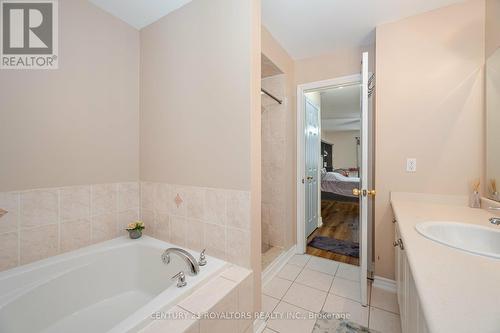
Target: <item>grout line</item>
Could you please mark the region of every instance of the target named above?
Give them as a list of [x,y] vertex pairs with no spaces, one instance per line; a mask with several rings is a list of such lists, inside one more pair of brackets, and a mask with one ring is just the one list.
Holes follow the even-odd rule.
[[17,263],[16,267],[21,265],[21,226],[22,220],[21,222],[22,216],[21,210],[22,202],[22,198],[21,200],[22,194],[18,193],[16,198],[18,209],[16,213],[17,214],[16,218],[17,218],[17,232],[18,244],[17,243],[18,250]]
[[58,203],[57,222],[58,229],[57,246],[57,253],[61,253],[61,189],[58,189],[57,192],[58,199]]

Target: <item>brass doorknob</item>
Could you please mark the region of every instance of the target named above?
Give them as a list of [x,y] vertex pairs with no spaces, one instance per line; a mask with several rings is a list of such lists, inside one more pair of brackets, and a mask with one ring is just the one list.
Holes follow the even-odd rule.
[[360,196],[361,192],[359,189],[355,188],[352,190],[352,194],[355,196]]
[[373,197],[376,196],[376,190],[368,190],[367,193],[368,195]]

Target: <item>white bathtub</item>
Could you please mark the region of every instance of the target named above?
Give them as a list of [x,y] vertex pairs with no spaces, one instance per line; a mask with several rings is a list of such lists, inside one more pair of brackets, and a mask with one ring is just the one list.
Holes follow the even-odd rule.
[[[208,264],[200,268],[200,273],[196,276],[187,275],[187,287],[177,288],[176,282],[170,278],[180,271],[188,272],[184,261],[174,254],[170,263],[166,266],[161,259],[161,255],[164,250],[175,245],[148,237],[135,240],[121,237],[0,273],[0,333],[98,333],[103,332],[114,333],[135,332],[150,322],[152,313],[168,309],[192,292],[196,286],[222,270],[226,263],[218,259],[207,256]],[[199,253],[190,251],[194,257],[198,259]]]

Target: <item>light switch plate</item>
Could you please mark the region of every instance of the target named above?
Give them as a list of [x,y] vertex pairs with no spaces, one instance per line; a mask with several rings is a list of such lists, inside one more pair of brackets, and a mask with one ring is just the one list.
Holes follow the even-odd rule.
[[414,158],[407,158],[406,169],[407,172],[416,172],[417,170],[417,160]]

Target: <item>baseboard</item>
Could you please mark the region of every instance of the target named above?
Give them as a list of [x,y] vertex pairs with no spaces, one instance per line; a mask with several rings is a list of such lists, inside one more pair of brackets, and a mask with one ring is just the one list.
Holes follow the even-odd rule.
[[256,319],[253,324],[253,332],[256,333],[262,333],[266,327],[266,321],[261,319]]
[[374,276],[374,280],[372,286],[373,287],[396,293],[397,291],[396,281],[378,276]]
[[290,248],[290,249],[285,252],[284,252],[273,261],[262,273],[262,284],[263,286],[267,284],[270,280],[276,276],[278,272],[282,269],[288,260],[295,254],[296,254],[296,245],[295,245]]

